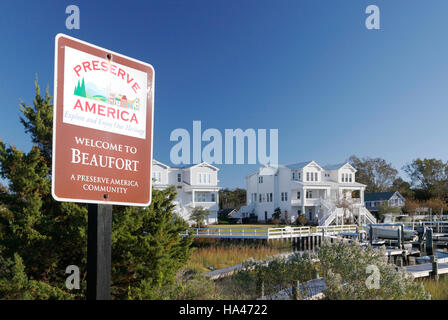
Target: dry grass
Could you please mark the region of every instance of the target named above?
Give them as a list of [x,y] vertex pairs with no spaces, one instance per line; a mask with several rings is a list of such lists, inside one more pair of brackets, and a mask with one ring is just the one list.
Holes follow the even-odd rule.
[[441,276],[438,282],[434,280],[428,279],[426,279],[423,281],[425,289],[430,293],[433,300],[448,300],[448,277],[446,276]]
[[240,246],[232,245],[230,246],[220,246],[200,247],[195,249],[186,267],[200,272],[206,272],[211,270],[207,267],[211,267],[214,269],[219,269],[235,265],[243,262],[251,258],[255,260],[262,260],[284,252],[284,249],[265,246],[252,247],[248,246]]

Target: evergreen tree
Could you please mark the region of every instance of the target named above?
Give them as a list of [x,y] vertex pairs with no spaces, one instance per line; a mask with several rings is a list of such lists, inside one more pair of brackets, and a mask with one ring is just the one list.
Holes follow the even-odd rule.
[[[20,120],[34,144],[29,152],[24,152],[0,140],[0,176],[8,182],[8,187],[0,187],[0,245],[3,249],[2,256],[18,265],[23,265],[23,275],[30,279],[39,279],[50,286],[41,290],[51,290],[51,286],[65,290],[65,267],[73,264],[79,267],[84,281],[86,274],[87,220],[87,205],[55,201],[51,195],[51,176],[52,124],[53,108],[48,90],[41,97],[39,85],[35,83],[36,95],[31,107],[22,102],[20,108],[23,114]],[[176,271],[186,262],[191,252],[190,246],[192,241],[191,237],[183,238],[180,234],[188,227],[183,220],[175,218],[172,201],[177,193],[171,188],[164,191],[153,190],[152,204],[147,208],[115,206],[113,212],[112,257],[112,293],[115,298],[154,298],[154,288],[174,283]],[[4,297],[21,298],[6,293]],[[82,291],[87,287],[82,280]],[[22,297],[26,296],[27,292],[22,292]],[[82,296],[85,292],[81,291],[78,295]],[[9,283],[16,278],[10,278]]]

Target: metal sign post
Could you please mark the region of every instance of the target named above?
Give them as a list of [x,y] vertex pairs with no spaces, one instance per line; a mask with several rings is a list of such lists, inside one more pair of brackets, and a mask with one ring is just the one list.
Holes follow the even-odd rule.
[[88,224],[87,273],[87,300],[110,300],[111,268],[111,252],[112,218],[112,205],[108,205],[88,204]]

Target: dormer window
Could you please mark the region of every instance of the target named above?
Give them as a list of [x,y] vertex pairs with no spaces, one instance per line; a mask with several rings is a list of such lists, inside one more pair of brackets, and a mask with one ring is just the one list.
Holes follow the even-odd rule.
[[178,173],[177,176],[177,182],[181,182],[181,173]]

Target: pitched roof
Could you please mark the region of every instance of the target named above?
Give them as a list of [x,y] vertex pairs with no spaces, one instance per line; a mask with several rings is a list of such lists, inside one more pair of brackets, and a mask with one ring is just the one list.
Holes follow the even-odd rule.
[[218,211],[219,216],[220,215],[225,215],[223,214],[228,215],[232,213],[232,212],[236,212],[236,209],[222,209]]
[[394,195],[396,191],[393,191],[389,192],[385,192],[369,193],[365,193],[364,198],[365,201],[375,201],[388,200]]
[[171,166],[171,168],[178,169],[184,169],[189,168],[196,165],[197,164],[192,164],[188,165],[184,165],[176,166]]
[[218,171],[220,169],[208,163],[203,161],[204,162],[193,164],[184,165],[176,166],[172,166],[169,168],[178,169],[188,169],[193,167],[202,165],[206,165],[215,169]]
[[278,167],[270,166],[263,166],[265,167],[261,167],[258,172],[259,176],[268,176],[277,174],[278,170]]
[[312,162],[313,161],[304,161],[306,162],[302,162],[294,164],[286,165],[286,167],[292,170],[302,169],[303,168]]
[[326,165],[322,167],[326,170],[337,170],[341,168],[348,163],[346,163],[346,162],[344,163],[335,164],[331,165]]

